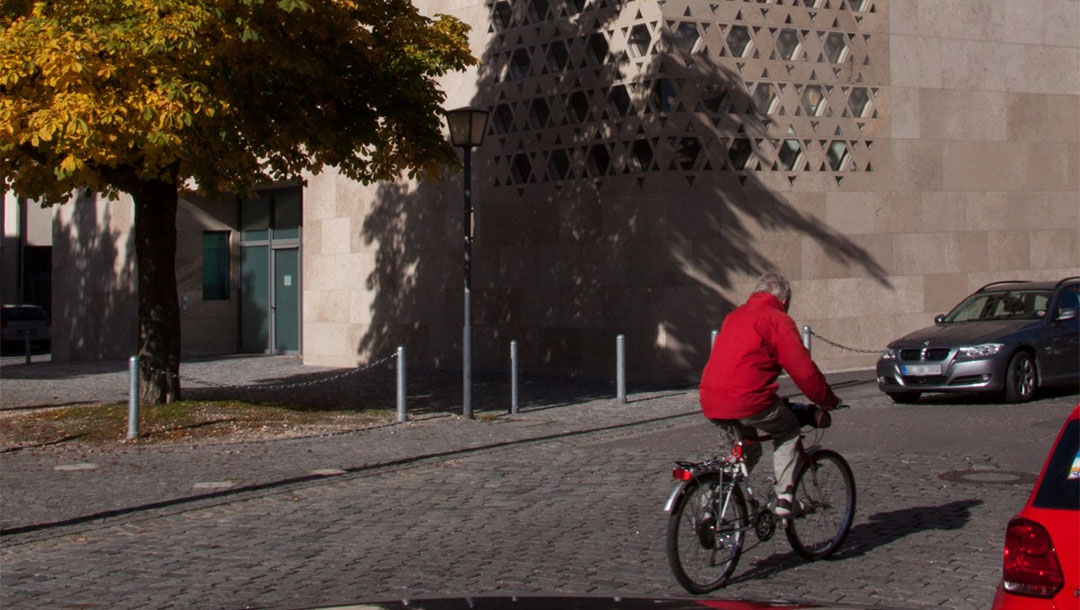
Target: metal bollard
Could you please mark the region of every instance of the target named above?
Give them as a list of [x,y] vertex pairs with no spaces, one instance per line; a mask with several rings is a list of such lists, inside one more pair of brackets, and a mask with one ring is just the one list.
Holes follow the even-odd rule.
[[811,350],[811,329],[809,325],[804,325],[802,329],[802,339],[804,347],[809,351]]
[[129,390],[128,413],[128,427],[127,440],[133,440],[139,437],[139,412],[138,408],[139,380],[139,361],[137,356],[131,356],[129,359]]
[[519,401],[518,380],[519,382],[518,367],[519,363],[518,358],[518,344],[516,340],[512,340],[510,344],[511,374],[511,414],[518,414],[519,410]]
[[625,350],[625,335],[619,334],[617,337],[617,369],[616,374],[617,396],[618,401],[625,404],[627,402],[626,389],[626,382],[625,369],[626,365]]
[[407,421],[406,404],[406,354],[404,346],[397,347],[397,422],[401,423]]

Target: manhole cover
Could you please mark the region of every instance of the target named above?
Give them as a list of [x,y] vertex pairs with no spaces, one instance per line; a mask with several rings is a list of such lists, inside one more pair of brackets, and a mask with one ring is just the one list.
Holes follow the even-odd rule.
[[1032,484],[1037,480],[1037,476],[1029,473],[1012,471],[996,470],[982,470],[972,469],[970,470],[960,470],[943,473],[937,476],[943,480],[958,483],[990,485],[1005,485]]

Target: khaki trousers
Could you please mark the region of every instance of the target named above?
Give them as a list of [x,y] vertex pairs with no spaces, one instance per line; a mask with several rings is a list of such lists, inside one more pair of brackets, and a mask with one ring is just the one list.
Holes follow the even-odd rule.
[[[772,436],[774,473],[777,481],[776,488],[777,494],[790,494],[793,488],[794,476],[799,457],[800,427],[795,416],[782,400],[778,399],[773,405],[759,414],[738,420],[711,420],[717,427],[722,450],[726,452],[736,439],[754,436],[759,432]],[[762,455],[762,447],[757,443],[745,445],[744,451],[748,471],[752,471]]]

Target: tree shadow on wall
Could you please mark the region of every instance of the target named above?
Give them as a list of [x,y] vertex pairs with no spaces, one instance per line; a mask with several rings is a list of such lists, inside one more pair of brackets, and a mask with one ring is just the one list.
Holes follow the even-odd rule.
[[[102,201],[93,193],[79,192],[71,203],[62,204],[74,207],[68,223],[63,222],[59,216],[54,218],[53,271],[53,290],[64,295],[53,299],[52,347],[54,361],[102,360],[126,357],[136,353],[138,332],[134,232],[129,230],[125,244],[122,231],[113,227],[112,209],[119,203]],[[122,218],[116,224],[125,225]]]
[[[473,361],[477,371],[506,370],[510,340],[519,341],[521,369],[528,373],[612,379],[615,367],[615,336],[626,334],[631,379],[664,383],[694,379],[705,362],[712,330],[745,294],[730,297],[761,272],[778,270],[794,278],[802,277],[802,244],[808,243],[830,260],[887,286],[885,271],[869,252],[823,223],[811,210],[798,208],[750,168],[776,165],[778,156],[761,145],[777,139],[740,73],[684,45],[672,20],[639,16],[627,22],[619,12],[670,9],[568,0],[564,2],[492,2],[491,42],[482,55],[474,106],[492,108],[486,142],[473,152],[473,203],[476,210],[473,252]],[[375,270],[365,280],[375,295],[370,329],[358,346],[358,353],[381,354],[399,343],[408,346],[410,366],[459,369],[463,320],[462,185],[460,173],[441,183],[381,186],[363,228],[364,240],[378,249]],[[627,34],[625,49],[616,44],[613,32]],[[643,25],[648,40],[634,34]]]

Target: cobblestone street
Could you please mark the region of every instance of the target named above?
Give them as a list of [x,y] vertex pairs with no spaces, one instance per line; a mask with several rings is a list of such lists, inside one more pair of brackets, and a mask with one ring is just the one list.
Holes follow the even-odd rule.
[[[627,597],[685,595],[670,575],[664,551],[666,517],[661,508],[672,486],[669,473],[674,459],[708,454],[713,433],[697,412],[695,391],[674,390],[634,393],[626,405],[603,397],[560,406],[527,407],[519,415],[467,420],[448,414],[352,433],[297,439],[166,447],[46,447],[1,453],[3,489],[0,605],[12,608],[292,608],[367,600],[470,595],[586,594]],[[856,526],[836,559],[809,564],[792,553],[782,533],[745,551],[732,583],[712,596],[716,598],[783,599],[889,607],[988,608],[998,577],[1005,522],[1022,504],[1049,445],[1077,396],[1060,393],[1023,406],[950,402],[898,407],[861,380],[837,391],[853,408],[838,414],[824,441],[842,452],[854,468],[859,493]],[[947,473],[974,473],[980,476],[941,478]]]

